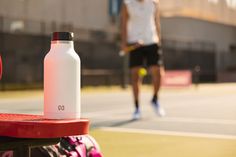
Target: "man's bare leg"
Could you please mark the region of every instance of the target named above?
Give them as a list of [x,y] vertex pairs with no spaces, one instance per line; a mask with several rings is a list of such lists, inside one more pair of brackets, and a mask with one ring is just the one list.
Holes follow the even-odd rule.
[[153,91],[153,96],[157,96],[155,97],[158,98],[158,96],[161,84],[161,71],[159,66],[155,65],[156,66],[151,66],[150,68],[150,72],[152,77]]
[[153,89],[153,93],[152,104],[155,109],[156,113],[161,116],[165,116],[165,112],[164,109],[161,108],[158,100],[159,93],[161,85],[161,68],[163,68],[156,65],[150,67],[150,71],[152,78]]
[[[135,106],[135,112],[133,116],[133,119],[139,119],[140,117],[139,102],[139,93],[140,89],[141,79],[139,76],[139,71],[140,67],[135,67],[131,68],[131,81],[133,93],[134,100]],[[138,115],[138,116],[135,115],[139,114]]]

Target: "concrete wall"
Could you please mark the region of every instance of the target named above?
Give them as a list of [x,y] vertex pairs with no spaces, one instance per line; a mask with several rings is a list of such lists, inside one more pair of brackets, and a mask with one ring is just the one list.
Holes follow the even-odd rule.
[[236,44],[236,27],[234,26],[225,25],[216,23],[209,22],[201,20],[197,20],[192,18],[176,17],[171,17],[169,18],[162,18],[162,29],[163,37],[167,40],[176,40],[195,43],[193,42],[201,42],[212,43],[216,46],[216,50],[219,52],[225,52],[229,51],[229,48],[230,44]]
[[162,16],[177,16],[192,17],[204,20],[221,23],[231,25],[236,25],[236,21],[231,19],[236,19],[236,6],[231,5],[225,0],[220,0],[216,3],[212,2],[210,2],[207,0],[160,0],[161,4],[161,8]]
[[67,23],[72,25],[77,28],[83,28],[95,30],[104,30],[108,29],[110,25],[109,21],[108,12],[108,7],[107,0],[50,0],[0,0],[0,15],[6,17],[23,19],[27,20],[31,20],[47,22]]
[[[77,28],[90,29],[94,30],[115,31],[111,24],[109,15],[108,14],[108,0],[0,0],[0,16],[38,21],[47,22],[67,23],[72,25]],[[161,6],[160,5],[162,16],[180,16],[191,17],[232,25],[236,25],[236,21],[231,19],[236,19],[236,8],[229,8],[223,0],[220,0],[218,4],[210,3],[206,0],[160,0]]]

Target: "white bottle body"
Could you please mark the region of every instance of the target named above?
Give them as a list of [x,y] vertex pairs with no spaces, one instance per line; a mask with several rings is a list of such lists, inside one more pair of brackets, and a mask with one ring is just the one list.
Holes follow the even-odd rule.
[[81,80],[80,75],[81,67],[80,58],[74,50],[73,41],[52,41],[50,50],[44,59],[44,117],[48,119],[69,119],[80,118],[81,109],[80,90],[80,84]]

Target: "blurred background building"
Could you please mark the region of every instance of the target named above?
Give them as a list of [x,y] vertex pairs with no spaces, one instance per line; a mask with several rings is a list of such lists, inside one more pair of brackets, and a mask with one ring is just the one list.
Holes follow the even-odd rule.
[[[75,48],[82,60],[82,83],[84,86],[89,85],[120,84],[124,83],[124,74],[125,76],[124,63],[125,59],[118,56],[119,46],[119,13],[122,1],[120,0],[48,0],[0,0],[0,52],[3,58],[4,66],[4,76],[1,85],[4,90],[6,84],[23,84],[27,85],[34,84],[42,85],[43,77],[43,59],[50,47],[50,33],[56,31],[73,31],[75,34]],[[163,46],[165,58],[165,66],[167,70],[192,70],[197,66],[201,66],[200,79],[201,82],[215,82],[236,81],[236,64],[235,60],[236,56],[236,4],[235,0],[160,0],[162,34]]]

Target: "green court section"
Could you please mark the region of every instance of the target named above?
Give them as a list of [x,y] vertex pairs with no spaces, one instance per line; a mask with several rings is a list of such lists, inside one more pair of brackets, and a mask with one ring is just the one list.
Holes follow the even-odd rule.
[[164,135],[140,133],[131,133],[101,130],[97,129],[98,130],[92,130],[90,133],[97,141],[99,143],[103,153],[105,157],[236,157],[236,139],[218,139],[203,137],[176,136],[170,135]]

